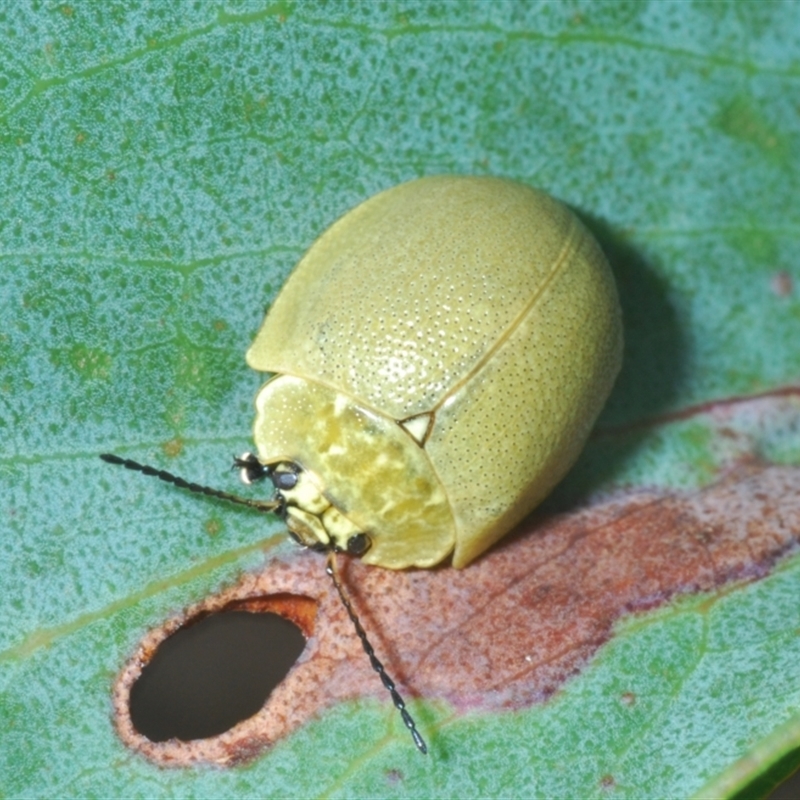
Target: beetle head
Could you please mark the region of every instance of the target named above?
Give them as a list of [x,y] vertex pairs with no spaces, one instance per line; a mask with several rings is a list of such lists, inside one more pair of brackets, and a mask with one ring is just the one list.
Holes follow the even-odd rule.
[[269,476],[275,490],[274,500],[278,505],[278,512],[285,520],[291,536],[301,545],[317,551],[343,551],[360,558],[371,546],[370,537],[355,526],[326,496],[320,487],[320,482],[313,474],[291,461],[282,461],[272,464],[262,464],[254,454],[247,452],[234,459],[234,467],[240,469],[241,480],[247,485]]

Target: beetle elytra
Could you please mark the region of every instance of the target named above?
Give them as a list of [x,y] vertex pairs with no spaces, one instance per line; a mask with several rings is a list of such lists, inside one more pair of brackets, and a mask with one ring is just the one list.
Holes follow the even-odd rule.
[[368,563],[390,568],[431,567],[451,555],[454,567],[463,567],[492,545],[543,499],[575,461],[612,386],[621,362],[621,316],[613,278],[600,248],[578,219],[562,203],[520,184],[498,178],[442,176],[419,179],[382,192],[348,212],[314,243],[281,290],[246,357],[251,367],[276,374],[258,393],[254,435],[260,463],[302,466],[304,484],[287,505],[289,527],[306,544],[322,543],[346,550],[349,538],[360,532],[370,544],[361,557]]

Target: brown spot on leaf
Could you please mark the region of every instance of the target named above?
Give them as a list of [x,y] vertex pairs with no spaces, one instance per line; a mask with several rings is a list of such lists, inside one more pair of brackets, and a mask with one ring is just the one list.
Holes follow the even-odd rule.
[[180,437],[176,437],[168,441],[167,441],[162,444],[162,450],[166,456],[173,458],[178,456],[182,452],[184,445],[183,441]]
[[600,781],[600,785],[602,789],[607,790],[613,788],[616,784],[612,775],[606,774],[601,777]]
[[[682,593],[707,591],[731,582],[764,577],[779,557],[796,548],[800,539],[800,468],[751,463],[740,465],[716,485],[694,492],[631,492],[579,511],[543,520],[528,520],[519,531],[463,571],[449,568],[394,572],[343,559],[341,573],[377,653],[405,696],[445,700],[456,709],[517,709],[549,698],[569,677],[579,671],[611,635],[614,622],[627,613],[655,607]],[[235,587],[212,597],[148,635],[117,681],[114,699],[118,729],[125,743],[161,764],[183,765],[199,762],[230,764],[247,760],[336,703],[365,696],[386,696],[326,576],[323,556],[300,552],[289,560],[272,560],[258,574],[246,574]],[[193,616],[231,607],[268,608],[295,621],[309,638],[305,652],[259,713],[218,737],[190,742],[151,742],[134,731],[127,712],[128,692],[159,642]],[[624,704],[636,700],[623,694]]]
[[787,271],[783,270],[773,274],[771,281],[771,287],[774,294],[779,297],[786,297],[792,294],[793,288],[793,280],[791,274]]
[[400,770],[394,769],[390,769],[385,772],[386,779],[389,784],[393,786],[403,782],[404,778],[403,774]]

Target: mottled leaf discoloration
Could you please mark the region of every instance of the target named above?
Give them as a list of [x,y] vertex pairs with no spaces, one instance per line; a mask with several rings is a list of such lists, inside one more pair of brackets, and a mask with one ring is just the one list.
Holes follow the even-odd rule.
[[[546,700],[610,638],[615,622],[626,614],[656,607],[681,593],[711,591],[732,582],[764,577],[777,560],[800,543],[800,469],[750,462],[739,465],[716,484],[698,492],[633,492],[577,512],[525,524],[519,533],[465,571],[449,569],[401,572],[371,568],[351,560],[344,571],[358,611],[388,669],[411,695],[444,700],[459,711],[511,709]],[[301,553],[289,561],[272,560],[258,573],[246,575],[235,587],[212,597],[149,635],[120,677],[114,694],[118,728],[126,743],[160,763],[177,765],[201,761],[228,764],[244,761],[341,700],[383,695],[343,610],[329,586],[321,556]],[[220,737],[189,743],[152,743],[135,733],[127,716],[127,692],[160,640],[193,616],[231,607],[279,611],[300,624],[310,641],[305,654],[260,713]]]

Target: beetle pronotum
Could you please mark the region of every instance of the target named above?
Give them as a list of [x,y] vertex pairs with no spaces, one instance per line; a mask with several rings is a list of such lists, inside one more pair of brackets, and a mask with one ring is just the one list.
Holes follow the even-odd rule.
[[272,499],[257,502],[194,484],[159,470],[108,454],[101,457],[194,491],[282,515],[292,536],[303,545],[329,553],[327,569],[368,655],[422,752],[427,749],[390,678],[374,653],[336,575],[334,553],[344,552],[385,568],[431,567],[450,557],[455,568],[463,568],[504,535],[543,499],[575,461],[610,391],[621,363],[622,325],[616,289],[608,264],[593,237],[566,207],[546,194],[511,181],[487,177],[438,176],[418,179],[380,193],[344,215],[315,242],[286,281],[246,356],[250,367],[274,374],[257,393],[254,432],[257,455],[246,453],[235,461],[246,483],[269,477],[275,489]]

